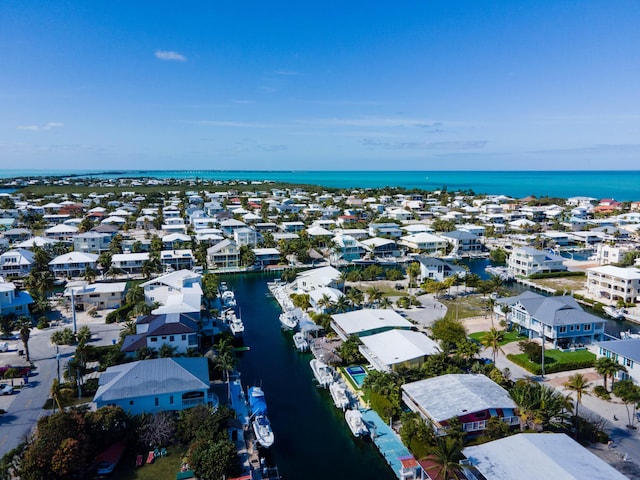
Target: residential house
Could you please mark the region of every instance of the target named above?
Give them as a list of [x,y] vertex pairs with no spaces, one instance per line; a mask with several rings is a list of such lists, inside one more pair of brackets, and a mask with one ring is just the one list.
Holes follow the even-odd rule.
[[13,314],[18,317],[23,315],[29,317],[30,315],[28,306],[34,302],[31,296],[28,292],[17,289],[14,283],[5,281],[1,276],[0,279],[0,316],[4,316]]
[[61,224],[46,229],[44,232],[45,237],[47,238],[70,243],[73,241],[73,237],[78,234],[78,228],[73,226]]
[[454,231],[442,233],[440,236],[453,245],[451,253],[453,255],[465,256],[476,255],[484,251],[485,247],[482,243],[481,238],[474,234],[461,230],[454,230]]
[[492,417],[497,417],[510,426],[519,425],[519,417],[516,412],[517,406],[505,389],[484,375],[480,374],[447,374],[402,385],[402,400],[413,411],[432,424],[437,434],[445,434],[452,419],[458,419],[462,426],[463,431],[469,434],[480,434],[486,429],[488,420]]
[[413,251],[428,254],[444,253],[447,249],[448,242],[444,238],[424,232],[414,234],[401,237],[399,244],[405,246]]
[[108,251],[111,243],[112,238],[109,234],[104,234],[92,231],[87,231],[89,232],[80,233],[73,236],[73,250],[86,253],[100,253],[104,251]]
[[615,379],[620,380],[631,379],[635,384],[640,384],[640,338],[628,338],[621,340],[615,340],[600,342],[590,347],[591,351],[596,354],[597,358],[607,357],[612,359],[617,363],[625,367],[626,371],[618,371],[615,375]]
[[276,248],[254,248],[252,250],[255,256],[255,262],[263,268],[272,265],[277,265],[280,261],[280,251]]
[[79,252],[74,251],[56,257],[49,262],[49,268],[56,277],[65,277],[70,278],[79,277],[83,277],[88,269],[96,270],[97,266],[98,254]]
[[233,234],[233,238],[236,243],[240,246],[248,246],[252,248],[257,246],[260,240],[261,236],[257,233],[255,229],[248,227],[242,227],[234,230]]
[[359,351],[377,371],[388,372],[403,368],[419,368],[429,356],[441,352],[438,344],[422,332],[400,329],[393,329],[379,333],[360,337],[362,343],[359,347]]
[[111,266],[129,274],[137,274],[142,272],[142,268],[144,263],[149,260],[150,256],[149,252],[142,252],[138,253],[132,253],[116,254],[112,255],[112,259]]
[[5,252],[0,255],[0,275],[6,279],[11,278],[25,277],[30,274],[34,261],[34,254],[28,250],[19,248]]
[[363,257],[367,250],[364,245],[348,234],[339,234],[332,238],[333,246],[330,256],[330,260],[332,264],[336,264],[346,262],[350,262]]
[[620,263],[624,258],[627,253],[637,250],[632,244],[625,244],[621,245],[617,244],[613,245],[606,243],[600,243],[596,245],[596,250],[594,254],[594,260],[598,262],[599,265],[604,265]]
[[422,256],[418,256],[416,259],[420,266],[420,281],[431,280],[442,282],[447,278],[453,276],[457,276],[461,278],[466,275],[466,270],[463,268],[438,258]]
[[537,273],[544,273],[562,271],[566,271],[567,267],[563,263],[565,259],[558,255],[544,251],[538,250],[531,247],[520,247],[514,249],[509,257],[507,262],[509,273],[514,276],[528,276]]
[[4,238],[8,239],[10,243],[22,242],[28,239],[32,236],[32,232],[30,230],[23,228],[14,228],[4,231],[2,234]]
[[342,340],[347,340],[350,336],[355,335],[361,338],[367,336],[395,329],[411,330],[414,325],[392,309],[363,309],[344,313],[334,314],[332,316],[331,327]]
[[160,260],[164,269],[172,269],[175,271],[184,269],[189,270],[193,268],[194,262],[194,257],[191,249],[182,249],[180,250],[162,250],[160,253]]
[[478,445],[465,447],[462,452],[466,459],[461,461],[465,478],[474,479],[509,480],[569,479],[622,480],[628,478],[589,450],[563,433],[520,433]]
[[171,305],[178,305],[186,304],[192,306],[191,310],[180,310],[182,311],[199,313],[202,294],[201,281],[201,275],[189,270],[181,270],[169,273],[140,284],[144,291],[146,304],[152,304],[156,302],[164,306]]
[[341,289],[343,285],[340,271],[331,266],[323,267],[307,270],[298,274],[295,281],[296,289],[307,294],[313,290],[320,289],[324,287],[329,287],[337,289]]
[[366,239],[361,242],[373,257],[380,258],[397,257],[401,256],[401,251],[395,241],[390,239],[375,237],[376,238]]
[[121,351],[130,356],[134,356],[138,350],[145,347],[150,349],[157,350],[164,344],[169,345],[176,354],[184,354],[190,349],[197,349],[199,345],[199,317],[185,313],[167,313],[165,314],[153,314],[140,317],[136,320],[136,334],[129,335],[124,339]]
[[124,302],[127,282],[91,283],[87,281],[68,282],[64,292],[64,297],[69,298],[73,297],[74,302],[77,309],[86,311],[93,307],[99,310],[119,308]]
[[97,408],[111,405],[120,407],[131,415],[164,411],[182,410],[199,405],[218,405],[217,397],[211,393],[208,369],[208,360],[203,357],[173,357],[137,361],[109,367],[99,378],[99,386],[93,400]]
[[567,348],[572,346],[587,345],[603,340],[606,320],[595,315],[585,312],[571,295],[546,297],[531,291],[527,291],[517,296],[497,299],[494,313],[505,316],[502,310],[503,306],[507,306],[506,321],[510,326],[514,326],[522,333],[528,335],[530,339],[535,338],[542,338],[553,345],[553,348]]
[[240,249],[238,244],[233,240],[225,239],[207,249],[207,259],[209,268],[213,270],[223,271],[226,270],[237,270],[240,266]]
[[184,249],[186,245],[190,245],[191,241],[191,236],[181,233],[176,232],[165,235],[161,238],[164,250]]
[[627,303],[637,303],[640,299],[640,269],[636,268],[626,268],[609,265],[587,268],[587,292],[595,299],[602,302],[616,304],[619,300]]

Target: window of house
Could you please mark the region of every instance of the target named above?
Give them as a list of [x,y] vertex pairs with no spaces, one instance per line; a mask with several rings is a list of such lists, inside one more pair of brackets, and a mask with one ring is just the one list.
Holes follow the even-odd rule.
[[174,396],[172,395],[171,394],[169,398],[169,402],[172,406],[174,402]]
[[575,327],[576,326],[572,325],[570,327],[570,331],[574,331]]
[[559,333],[566,333],[567,329],[567,327],[565,326],[560,326],[559,329]]
[[186,341],[187,337],[186,339],[187,336],[183,334],[182,336],[181,334],[181,339],[182,341]]
[[157,337],[150,337],[150,341],[153,342],[157,342]]
[[134,403],[134,401],[132,400],[131,401],[130,399],[129,404],[131,407]]
[[630,359],[625,359],[625,366],[628,367],[633,367],[633,361]]
[[169,339],[172,343],[175,339],[175,338],[172,334],[169,338]]
[[157,397],[155,397],[155,405],[156,407],[159,406],[159,398]]
[[590,324],[585,324],[584,326],[584,330],[586,331],[590,331],[592,327],[592,325]]

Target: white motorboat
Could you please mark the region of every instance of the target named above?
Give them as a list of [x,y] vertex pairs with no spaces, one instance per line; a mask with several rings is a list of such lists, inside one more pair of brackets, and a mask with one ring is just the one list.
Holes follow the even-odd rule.
[[627,314],[627,310],[623,308],[614,308],[616,307],[606,305],[602,307],[605,314],[614,319],[619,320],[623,320],[625,317],[626,312]]
[[297,308],[291,310],[287,310],[281,314],[280,314],[279,318],[283,328],[293,330],[298,327],[299,320],[302,315],[301,309]]
[[621,339],[625,340],[630,339],[636,339],[640,338],[640,333],[634,333],[629,330],[621,332],[620,331],[620,335]]
[[309,345],[307,340],[302,332],[298,332],[293,335],[293,339],[294,343],[296,349],[302,352],[304,352],[308,350],[309,349]]
[[348,425],[354,436],[358,437],[365,436],[369,434],[369,430],[363,419],[362,414],[359,409],[350,409],[345,411],[345,418]]
[[265,448],[269,448],[274,442],[274,434],[267,416],[267,407],[264,393],[261,388],[256,386],[256,387],[249,387],[249,401],[251,410],[252,422],[252,427],[258,444]]
[[244,331],[244,325],[240,317],[236,315],[233,309],[226,309],[223,314],[223,321],[228,325],[231,332],[235,337],[239,337],[243,335]]
[[222,303],[225,308],[234,308],[237,304],[234,292],[230,290],[225,290],[221,295],[221,299]]
[[333,382],[334,377],[334,373],[333,369],[326,364],[320,360],[316,359],[311,359],[310,364],[311,368],[317,381],[321,386],[325,388]]
[[348,395],[346,386],[344,383],[336,381],[330,384],[329,389],[331,395],[333,400],[336,407],[343,410],[350,406],[350,399]]

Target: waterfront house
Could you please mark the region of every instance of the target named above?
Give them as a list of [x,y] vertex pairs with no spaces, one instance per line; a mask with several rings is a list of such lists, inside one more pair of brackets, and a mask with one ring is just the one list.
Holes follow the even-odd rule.
[[164,250],[184,249],[185,247],[190,245],[192,238],[188,235],[184,233],[175,232],[177,233],[172,233],[162,236],[161,241],[162,241],[163,249]]
[[346,341],[350,336],[354,335],[361,337],[372,335],[394,329],[412,330],[413,324],[391,309],[363,309],[344,313],[332,314],[331,327],[341,339]]
[[380,258],[397,257],[401,256],[401,251],[395,241],[390,239],[384,238],[376,237],[374,238],[366,239],[361,242],[364,247],[368,250],[373,257]]
[[147,252],[142,252],[138,253],[133,253],[113,254],[111,266],[129,274],[134,274],[141,273],[143,264],[150,259],[150,254]]
[[480,434],[486,429],[488,418],[497,417],[510,426],[519,425],[519,418],[516,412],[517,406],[505,389],[484,375],[480,374],[448,374],[414,382],[408,383],[402,386],[402,399],[407,406],[431,424],[438,435],[445,435],[450,421],[455,418],[459,419],[464,432],[471,434]]
[[520,247],[514,249],[511,253],[507,262],[509,273],[514,276],[528,276],[537,273],[546,273],[551,272],[566,271],[567,267],[563,265],[564,258],[555,254],[529,247]]
[[339,234],[332,238],[333,246],[330,256],[330,262],[333,264],[338,264],[355,260],[362,258],[367,251],[364,245],[358,241],[353,236],[346,234]]
[[28,306],[34,302],[31,296],[28,292],[17,289],[14,283],[6,281],[0,276],[0,316],[10,315],[13,314],[17,316],[30,316],[29,310]]
[[592,258],[600,265],[604,265],[620,263],[626,254],[636,250],[635,246],[631,244],[616,244],[612,245],[608,243],[600,243],[596,245],[596,250]]
[[434,254],[446,252],[448,242],[441,237],[425,232],[418,233],[401,237],[399,244],[405,246],[413,251],[428,254]]
[[474,234],[461,230],[453,230],[455,231],[441,233],[441,237],[443,238],[453,245],[453,248],[451,252],[452,255],[458,255],[463,256],[476,255],[480,253],[484,250],[484,246],[482,243],[481,238]]
[[65,277],[70,278],[79,277],[83,277],[88,269],[96,270],[97,266],[98,254],[73,251],[56,257],[49,262],[49,268],[56,277]]
[[236,243],[240,246],[248,246],[252,248],[257,246],[261,238],[260,234],[254,229],[249,227],[242,228],[234,229],[233,238]]
[[30,274],[34,261],[34,254],[29,250],[18,248],[19,249],[10,250],[1,254],[0,257],[0,275],[6,279],[11,278],[25,277]]
[[237,270],[240,266],[240,249],[238,244],[234,240],[224,239],[207,249],[207,259],[209,268],[213,270],[223,271],[226,270]]
[[359,351],[377,371],[388,372],[401,368],[418,368],[423,364],[427,357],[440,352],[439,345],[422,332],[400,329],[393,329],[383,332],[366,336],[359,336],[362,343],[359,347]]
[[164,343],[173,348],[176,354],[185,354],[190,349],[197,349],[199,345],[199,317],[188,313],[166,313],[164,314],[152,314],[139,317],[136,321],[136,334],[126,336],[120,350],[129,356],[134,356],[139,349],[146,347],[157,351]]
[[15,244],[13,248],[20,249],[33,250],[34,247],[45,248],[51,247],[60,242],[57,240],[50,239],[40,236],[36,236]]
[[546,297],[531,291],[527,291],[517,296],[497,299],[494,311],[497,315],[505,315],[502,311],[503,306],[508,306],[506,320],[509,326],[514,326],[522,333],[528,335],[530,339],[542,337],[553,345],[553,348],[567,348],[574,345],[588,345],[604,339],[604,331],[606,320],[597,316],[585,312],[571,295]]
[[587,268],[587,290],[590,296],[597,300],[602,302],[615,304],[620,300],[626,303],[635,303],[639,300],[640,294],[640,269],[636,268],[626,268],[609,265]]
[[438,258],[422,256],[418,256],[416,259],[420,266],[420,281],[431,280],[441,282],[447,278],[453,276],[457,276],[461,278],[466,275],[466,270],[460,266],[454,265]]
[[144,413],[156,413],[160,411],[179,411],[199,405],[218,405],[217,397],[210,392],[210,387],[207,358],[202,357],[196,358],[177,357],[173,358],[162,358],[138,361],[109,367],[99,378],[99,386],[93,400],[97,408],[110,405],[119,406],[131,415],[138,415]]
[[478,445],[465,447],[462,452],[467,459],[460,462],[463,466],[463,473],[470,479],[513,480],[566,479],[623,480],[627,477],[596,455],[563,433],[520,433]]
[[323,298],[328,298],[333,305],[338,302],[339,298],[343,296],[343,294],[339,289],[328,287],[322,287],[309,291],[309,302],[313,310],[317,313],[328,313],[332,307],[323,304]]
[[112,238],[110,235],[91,231],[80,233],[73,236],[73,250],[86,253],[100,253],[109,250]]
[[617,363],[625,367],[627,372],[620,371],[616,372],[615,378],[619,380],[631,379],[636,384],[640,384],[640,338],[631,338],[622,340],[614,340],[597,343],[589,348],[599,358],[605,357],[613,359]]
[[119,308],[124,302],[127,282],[91,283],[84,281],[68,282],[64,292],[64,297],[69,298],[73,295],[75,304],[77,309],[86,311],[94,307],[98,310]]
[[272,265],[277,265],[280,261],[280,251],[276,248],[252,248],[255,258],[255,262],[263,268]]
[[329,287],[337,289],[341,289],[343,285],[340,271],[331,266],[322,267],[308,270],[302,272],[297,275],[295,282],[296,289],[301,291],[307,293],[313,290]]
[[[152,304],[156,301],[162,305],[166,305],[171,297],[178,295],[186,295],[201,298],[202,294],[201,281],[201,275],[189,270],[180,270],[178,271],[169,273],[140,284],[144,291],[146,304]],[[200,300],[189,303],[197,305],[199,312]]]

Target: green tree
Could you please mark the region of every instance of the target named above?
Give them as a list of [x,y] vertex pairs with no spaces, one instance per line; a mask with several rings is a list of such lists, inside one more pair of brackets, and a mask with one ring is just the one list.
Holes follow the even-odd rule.
[[369,305],[377,305],[378,302],[383,298],[383,294],[381,290],[377,287],[373,286],[369,288],[368,288],[366,292]]
[[597,359],[594,366],[597,373],[603,376],[604,384],[604,388],[607,389],[607,378],[611,376],[611,385],[613,390],[615,376],[619,371],[626,372],[626,367],[625,367],[614,360],[614,359],[606,357],[602,357]]
[[25,350],[26,362],[31,362],[30,357],[29,344],[30,336],[32,328],[32,323],[30,319],[26,317],[22,316],[18,318],[16,326],[19,332],[20,338]]
[[194,442],[190,447],[187,456],[189,464],[195,471],[196,475],[200,478],[208,480],[221,479],[234,472],[237,471],[237,463],[236,446],[228,439],[222,440],[202,440]]
[[568,377],[568,381],[564,383],[564,387],[572,392],[576,394],[576,400],[574,414],[575,436],[576,441],[578,437],[579,423],[578,419],[579,413],[579,407],[582,402],[582,398],[584,394],[588,394],[589,389],[591,385],[583,374],[577,373]]
[[169,358],[174,356],[178,348],[174,346],[167,343],[164,343],[159,347],[158,352],[158,356],[161,358]]
[[634,384],[632,380],[621,380],[612,387],[612,392],[624,402],[628,417],[627,428],[635,428],[634,426],[636,422],[636,411],[637,407],[640,402],[640,387]]
[[343,364],[348,365],[360,363],[363,363],[365,360],[359,350],[359,347],[362,343],[357,335],[351,335],[348,339],[341,344],[336,350],[336,352],[342,360]]
[[485,335],[481,341],[482,345],[492,350],[492,354],[494,364],[498,353],[504,353],[500,344],[504,341],[506,333],[504,330],[498,330],[492,327]]
[[455,345],[459,344],[466,339],[466,331],[462,323],[455,319],[446,317],[436,320],[430,327],[432,337],[440,342],[442,350],[445,352],[451,351]]
[[408,277],[409,283],[409,288],[415,287],[415,283],[421,272],[420,263],[418,262],[411,262],[407,267],[406,272]]
[[202,283],[203,295],[207,304],[207,309],[211,309],[211,303],[216,298],[218,294],[219,280],[216,274],[210,273],[205,273],[202,277]]
[[427,468],[427,470],[433,470],[437,473],[438,478],[447,479],[453,478],[460,479],[461,466],[460,461],[464,458],[462,454],[462,444],[456,439],[449,436],[437,437],[436,444],[432,449],[430,459],[434,462],[433,466]]

